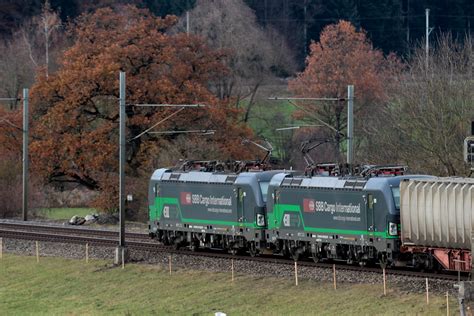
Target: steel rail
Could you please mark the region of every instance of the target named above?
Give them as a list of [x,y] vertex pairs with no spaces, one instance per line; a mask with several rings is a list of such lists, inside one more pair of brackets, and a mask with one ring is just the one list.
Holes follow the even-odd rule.
[[[0,221],[0,228],[34,231],[43,231],[60,232],[81,235],[99,236],[118,237],[118,231],[114,230],[96,229],[90,227],[66,226],[62,226],[46,224],[31,223],[6,221]],[[127,232],[127,237],[137,239],[149,239],[148,233]]]
[[[106,230],[101,230],[86,228],[59,227],[59,226],[11,223],[0,221],[0,237],[5,238],[51,242],[79,244],[87,244],[99,246],[116,247],[117,243],[118,231]],[[285,258],[265,255],[254,257],[246,255],[235,255],[216,250],[208,250],[192,251],[188,249],[173,249],[173,247],[163,245],[150,240],[146,241],[142,240],[128,240],[127,244],[131,249],[159,252],[164,252],[174,254],[205,257],[228,260],[232,259],[242,261],[250,261],[270,264],[293,265],[295,261]],[[334,264],[338,271],[351,271],[359,273],[366,273],[381,274],[383,269],[375,267],[368,267],[354,266],[337,263],[317,263],[310,261],[298,261],[298,265],[302,267],[310,267],[326,269],[332,269]],[[387,276],[393,275],[417,278],[425,278],[450,281],[457,281],[458,276],[453,274],[446,274],[422,272],[410,270],[390,269],[386,269]],[[140,239],[149,238],[147,234],[143,233],[133,233],[127,232],[127,237],[137,236]],[[468,278],[467,274],[463,274],[460,280],[465,280]],[[31,231],[37,229],[41,231]]]

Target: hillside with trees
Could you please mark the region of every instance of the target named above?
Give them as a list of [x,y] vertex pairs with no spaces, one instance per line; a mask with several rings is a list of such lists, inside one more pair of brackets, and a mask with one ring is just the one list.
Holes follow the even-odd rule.
[[[355,158],[357,163],[406,163],[416,172],[443,175],[465,175],[468,170],[462,159],[462,143],[474,114],[472,71],[474,48],[470,35],[474,6],[468,1],[421,1],[285,0],[263,1],[242,0],[116,1],[23,1],[2,1],[0,31],[0,97],[16,99],[0,105],[0,190],[0,202],[13,212],[20,204],[10,196],[20,196],[21,125],[22,121],[21,90],[30,87],[31,154],[34,194],[38,206],[45,199],[44,186],[62,189],[78,185],[98,193],[90,203],[104,210],[114,211],[117,193],[118,147],[118,72],[127,72],[127,103],[206,103],[207,109],[187,109],[175,114],[174,110],[129,107],[127,111],[127,186],[144,201],[146,179],[154,168],[173,165],[180,159],[243,159],[260,157],[262,153],[245,140],[273,143],[276,167],[303,169],[302,145],[315,140],[323,143],[308,154],[317,162],[344,162],[346,149],[346,102],[275,101],[274,97],[308,97],[345,98],[349,83],[355,86]],[[141,133],[162,120],[158,128],[162,131],[213,130],[213,135]],[[425,8],[430,8],[430,53],[424,51]]]

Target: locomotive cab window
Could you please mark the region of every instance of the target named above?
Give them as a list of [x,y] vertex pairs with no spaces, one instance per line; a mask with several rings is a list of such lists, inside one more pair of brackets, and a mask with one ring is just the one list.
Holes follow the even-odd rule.
[[278,203],[279,201],[279,199],[280,191],[275,189],[272,194],[274,204]]
[[393,198],[394,200],[395,206],[397,210],[400,210],[400,188],[398,187],[392,187],[391,189]]
[[267,197],[268,193],[269,182],[264,181],[260,181],[259,184],[263,200],[266,204],[267,201]]
[[368,207],[369,209],[373,209],[374,205],[374,199],[372,194],[368,194]]
[[243,203],[244,199],[245,195],[246,196],[245,192],[242,188],[238,188],[237,192],[239,201],[241,203]]

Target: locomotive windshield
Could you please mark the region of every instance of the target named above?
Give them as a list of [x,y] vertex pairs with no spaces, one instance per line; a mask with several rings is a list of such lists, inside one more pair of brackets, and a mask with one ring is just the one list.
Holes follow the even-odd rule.
[[398,187],[392,187],[391,189],[395,205],[395,208],[398,210],[400,210],[400,188]]
[[262,197],[265,204],[267,201],[267,196],[269,184],[269,182],[267,182],[261,181],[260,183],[259,181],[260,188],[262,195]]

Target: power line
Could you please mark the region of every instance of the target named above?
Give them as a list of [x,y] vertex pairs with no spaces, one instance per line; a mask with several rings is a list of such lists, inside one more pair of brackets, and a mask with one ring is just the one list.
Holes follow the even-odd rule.
[[[329,22],[342,19],[353,19],[358,21],[363,20],[381,20],[385,19],[390,20],[401,20],[406,18],[406,16],[404,16],[398,15],[400,16],[391,16],[369,17],[358,17],[354,18],[348,17],[344,17],[322,18],[312,18],[306,19],[306,22],[330,21]],[[305,20],[301,19],[279,18],[270,18],[272,19],[267,19],[267,21],[274,22],[302,22]],[[413,18],[424,17],[424,15],[409,15],[408,18]]]

